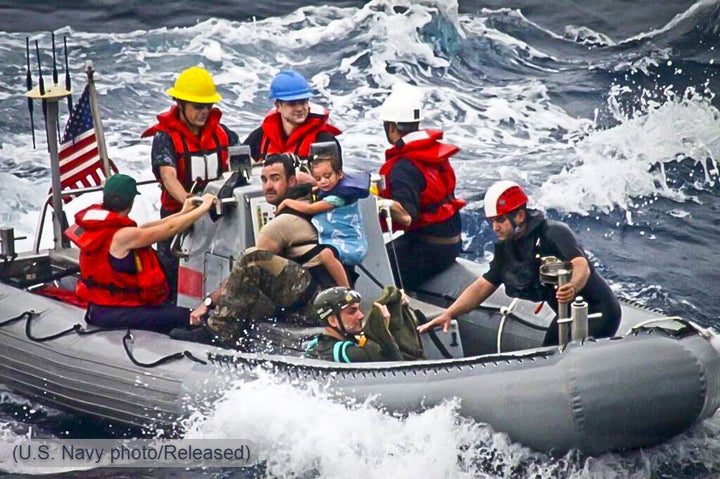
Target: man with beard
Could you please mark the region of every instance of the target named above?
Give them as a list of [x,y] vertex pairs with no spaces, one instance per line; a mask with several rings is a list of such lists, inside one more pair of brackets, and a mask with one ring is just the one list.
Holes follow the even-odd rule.
[[[546,219],[542,212],[527,208],[528,197],[519,185],[511,181],[501,181],[492,185],[486,193],[484,200],[485,214],[499,240],[495,245],[494,256],[486,273],[465,289],[453,304],[437,317],[417,329],[422,333],[441,325],[446,333],[451,320],[468,312],[486,300],[501,284],[505,284],[505,292],[510,296],[536,302],[544,301],[557,312],[559,303],[571,303],[577,294],[587,302],[590,314],[600,312],[602,317],[589,320],[589,334],[596,338],[612,336],[618,328],[621,317],[621,308],[611,289],[590,263],[569,227],[563,223]],[[542,258],[551,256],[571,264],[572,273],[569,281],[555,290],[552,286],[541,283],[539,270]],[[551,325],[545,339],[545,345],[558,344],[557,318]]]
[[[306,216],[287,208],[262,227],[255,247],[247,249],[233,267],[229,277],[219,288],[207,296],[191,314],[192,321],[198,322],[212,310],[205,327],[192,331],[172,330],[171,338],[202,342],[216,342],[224,346],[246,350],[257,349],[259,341],[251,333],[256,321],[272,318],[293,322],[312,322],[307,308],[319,290],[337,285],[348,286],[344,269],[331,248],[318,244],[317,232]],[[264,162],[261,177],[265,199],[276,206],[285,198],[304,199],[309,202],[310,185],[297,185],[292,155],[270,155]]]

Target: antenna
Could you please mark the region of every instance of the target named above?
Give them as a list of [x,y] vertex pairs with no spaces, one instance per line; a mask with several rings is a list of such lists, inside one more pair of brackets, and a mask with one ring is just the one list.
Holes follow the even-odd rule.
[[54,32],[51,32],[52,52],[52,60],[53,64],[52,73],[53,84],[58,84],[58,73],[56,59],[56,49],[55,36]]
[[[41,60],[39,50],[39,45],[37,40],[35,40],[36,54],[38,64],[39,76],[39,92],[41,96],[44,96],[46,92],[44,81],[42,73]],[[43,97],[42,101],[42,105],[43,115],[46,120],[47,114],[47,102]]]
[[[68,53],[66,37],[67,36],[63,35],[64,50],[65,70],[65,87],[68,92],[72,91],[71,90],[71,82],[69,70],[68,59]],[[70,113],[73,110],[72,97],[70,93],[67,98],[68,102],[68,107]]]
[[[26,37],[26,59],[27,63],[26,70],[26,86],[28,91],[32,90],[32,80],[30,64],[29,37]],[[32,139],[33,145],[33,149],[37,148],[36,147],[36,143],[34,131],[34,122],[33,113],[34,109],[32,100],[29,96],[27,100],[28,105],[28,109],[30,117]]]

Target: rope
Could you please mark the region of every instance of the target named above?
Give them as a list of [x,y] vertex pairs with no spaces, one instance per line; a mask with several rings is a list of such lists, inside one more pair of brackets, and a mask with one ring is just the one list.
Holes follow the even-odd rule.
[[[81,336],[104,332],[123,330],[126,328],[106,328],[90,330],[85,330],[81,324],[77,323],[67,329],[45,337],[37,337],[31,334],[31,326],[32,320],[41,315],[33,310],[28,310],[15,317],[8,319],[0,323],[1,327],[26,319],[25,333],[27,338],[35,342],[43,342],[53,340],[70,334],[75,333]],[[150,368],[175,360],[186,358],[206,366],[207,362],[198,358],[188,351],[179,352],[164,357],[152,363],[142,363],[136,360],[128,346],[128,341],[133,341],[132,332],[129,329],[123,338],[123,345],[128,356],[134,364],[141,367]]]
[[40,315],[34,314],[36,315],[29,316],[26,323],[25,331],[27,338],[35,342],[43,342],[53,340],[64,336],[71,333],[76,332],[83,327],[78,323],[67,329],[58,333],[44,337],[36,337],[31,334],[31,327],[32,319]]
[[27,317],[28,319],[38,314],[33,310],[28,310],[13,318],[11,318],[0,323],[0,327],[3,327],[26,318]]
[[85,330],[81,324],[77,323],[65,330],[45,337],[36,337],[31,332],[31,326],[32,320],[41,315],[33,310],[29,310],[16,317],[8,320],[0,324],[0,327],[22,319],[24,316],[27,319],[26,323],[25,332],[27,338],[35,342],[43,342],[53,340],[65,336],[74,332],[80,336],[94,334],[94,333],[111,331],[124,330],[124,328],[106,328],[91,330]]
[[198,358],[188,351],[179,352],[168,355],[150,363],[141,363],[135,358],[129,346],[129,342],[134,341],[131,331],[128,329],[123,339],[123,346],[127,355],[131,362],[137,366],[145,368],[153,368],[166,363],[185,358],[189,359],[200,364],[206,365],[207,362]]

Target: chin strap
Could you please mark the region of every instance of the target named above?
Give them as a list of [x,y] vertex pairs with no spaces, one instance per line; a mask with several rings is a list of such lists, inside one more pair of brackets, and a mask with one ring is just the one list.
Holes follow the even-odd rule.
[[341,310],[335,310],[334,313],[339,327],[330,327],[333,329],[343,336],[343,337],[347,337],[349,336],[347,331],[344,326],[343,322],[341,318]]
[[513,228],[513,232],[512,236],[507,239],[512,239],[520,233],[522,225],[517,224],[517,223],[513,217],[509,213],[508,218],[508,220]]

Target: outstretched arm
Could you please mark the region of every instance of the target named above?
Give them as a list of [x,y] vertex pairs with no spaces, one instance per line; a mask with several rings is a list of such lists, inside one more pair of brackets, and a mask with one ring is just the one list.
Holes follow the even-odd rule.
[[488,298],[498,287],[488,281],[484,277],[480,277],[463,291],[463,292],[455,301],[455,302],[438,316],[427,323],[421,325],[417,328],[420,333],[424,333],[438,326],[443,326],[443,332],[447,332],[449,328],[451,319],[456,318],[472,310]]
[[140,228],[149,228],[157,225],[162,223],[166,221],[170,218],[182,215],[194,209],[197,205],[192,201],[187,201],[192,199],[190,195],[184,202],[181,210],[171,215],[151,221],[139,225]]
[[113,237],[110,249],[110,253],[117,258],[124,258],[130,250],[146,247],[163,240],[168,239],[189,226],[209,210],[216,198],[213,194],[205,194],[201,205],[185,213],[166,217],[150,227],[145,228],[141,227],[129,227],[118,230]]

